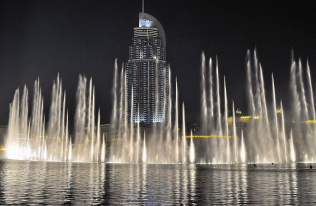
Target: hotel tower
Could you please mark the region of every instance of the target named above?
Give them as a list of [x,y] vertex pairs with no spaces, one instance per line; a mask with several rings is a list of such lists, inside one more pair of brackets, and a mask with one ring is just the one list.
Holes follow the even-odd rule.
[[138,123],[151,124],[157,122],[166,123],[169,106],[169,88],[169,72],[166,60],[166,42],[164,29],[158,20],[154,17],[144,12],[144,2],[142,12],[139,13],[139,26],[134,28],[134,33],[129,50],[129,59],[126,64],[127,109],[127,114],[128,122]]

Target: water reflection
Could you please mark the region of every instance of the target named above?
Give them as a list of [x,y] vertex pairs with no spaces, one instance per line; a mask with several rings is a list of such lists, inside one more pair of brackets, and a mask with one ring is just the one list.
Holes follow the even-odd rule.
[[115,164],[96,164],[39,162],[17,161],[0,161],[0,205],[9,204],[46,204],[50,205],[63,204],[85,205],[100,204],[123,204],[170,205],[182,203],[187,204],[255,204],[264,205],[287,204],[310,204],[315,205],[316,195],[316,170],[311,170],[307,164],[268,165],[259,165],[255,167],[251,165],[177,165]]

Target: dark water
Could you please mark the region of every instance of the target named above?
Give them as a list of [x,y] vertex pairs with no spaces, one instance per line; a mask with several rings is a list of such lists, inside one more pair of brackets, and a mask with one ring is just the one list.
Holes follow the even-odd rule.
[[69,163],[37,162],[0,160],[0,205],[11,204],[46,204],[50,205],[65,204],[84,205],[101,204],[112,205],[123,204],[171,205],[180,203],[202,205],[211,204],[247,204],[270,205],[291,204],[316,205],[316,169],[309,169],[309,164],[285,165],[250,165],[246,166],[218,165],[153,165],[111,164]]

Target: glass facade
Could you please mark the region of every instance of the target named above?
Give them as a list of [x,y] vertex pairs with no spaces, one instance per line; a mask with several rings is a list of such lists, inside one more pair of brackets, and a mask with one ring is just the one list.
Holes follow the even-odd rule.
[[[165,54],[165,41],[164,32],[159,22],[157,27],[152,26],[157,24],[157,20],[149,15],[141,12],[140,17],[140,21],[145,18],[144,15],[146,15],[146,22],[150,22],[152,27],[143,26],[134,28],[134,36],[132,39],[131,45],[129,48],[129,59],[126,64],[127,110],[127,114],[128,122],[130,122],[132,116],[133,123],[142,122],[146,124],[149,124],[157,122],[166,123],[169,106],[169,72]],[[163,36],[159,34],[162,29]],[[130,115],[133,110],[133,116]]]

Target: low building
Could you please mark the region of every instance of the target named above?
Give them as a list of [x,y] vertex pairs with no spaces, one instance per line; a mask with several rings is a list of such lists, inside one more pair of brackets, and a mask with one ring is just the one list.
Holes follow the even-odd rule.
[[0,158],[3,158],[4,156],[4,152],[3,150],[5,142],[5,137],[7,130],[7,126],[0,126]]

